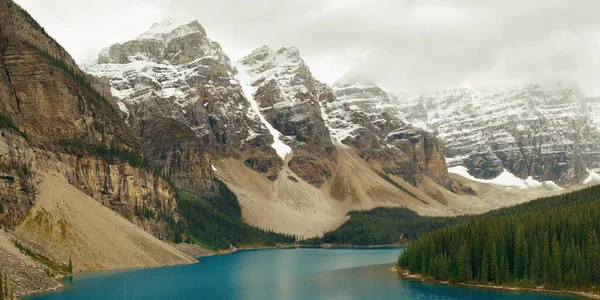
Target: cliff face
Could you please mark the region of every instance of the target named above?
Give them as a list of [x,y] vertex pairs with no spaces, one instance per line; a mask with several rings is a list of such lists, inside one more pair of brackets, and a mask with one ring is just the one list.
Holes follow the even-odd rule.
[[596,100],[583,98],[576,90],[569,88],[552,88],[530,85],[498,90],[483,90],[461,89],[414,95],[394,94],[395,102],[408,119],[436,131],[444,144],[443,152],[451,166],[463,165],[468,168],[471,175],[481,178],[494,178],[506,169],[520,178],[532,177],[540,181],[551,180],[561,185],[581,184],[589,174],[586,169],[594,169],[600,167],[600,129],[598,121]]
[[336,148],[331,139],[329,130],[322,117],[319,100],[323,84],[314,78],[296,48],[281,48],[277,50],[264,46],[255,50],[239,62],[237,71],[247,73],[250,84],[254,91],[252,97],[257,105],[256,110],[272,128],[283,135],[283,141],[293,149],[292,156],[287,163],[293,172],[315,187],[319,187],[332,177],[332,171],[336,156]]
[[248,116],[250,108],[241,88],[234,75],[235,70],[217,42],[209,39],[201,25],[195,21],[182,26],[174,26],[169,23],[158,23],[135,40],[113,45],[101,52],[96,63],[87,66],[86,70],[92,74],[107,80],[122,112],[130,126],[141,140],[145,152],[152,162],[179,185],[198,192],[206,192],[212,183],[214,176],[211,166],[211,158],[243,157],[262,165],[276,157],[268,146],[271,142],[266,131],[257,120]]
[[433,133],[411,125],[406,119],[402,118],[399,110],[391,101],[386,92],[373,83],[363,79],[352,76],[347,76],[337,81],[333,87],[336,97],[335,101],[324,101],[323,106],[327,116],[327,121],[332,131],[334,139],[344,144],[356,148],[361,157],[373,164],[380,165],[383,172],[398,176],[415,186],[420,185],[423,181],[423,176],[427,176],[443,187],[449,188],[449,179],[445,160],[441,152],[441,144]]
[[[72,184],[103,204],[142,226],[158,237],[165,238],[169,236],[170,226],[167,219],[178,219],[173,191],[164,180],[154,174],[141,157],[141,149],[138,141],[115,110],[113,99],[105,97],[94,88],[102,86],[101,82],[91,79],[81,72],[66,51],[46,34],[30,15],[10,0],[0,1],[0,111],[4,123],[0,140],[2,154],[0,161],[4,188],[0,193],[4,210],[0,215],[10,225],[15,225],[21,220],[34,203],[38,172],[45,168],[60,172]],[[145,207],[154,212],[155,217],[148,221],[135,215],[136,207]]]

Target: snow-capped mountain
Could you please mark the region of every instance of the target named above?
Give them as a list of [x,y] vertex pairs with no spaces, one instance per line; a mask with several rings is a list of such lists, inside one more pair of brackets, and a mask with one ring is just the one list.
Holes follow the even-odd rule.
[[401,116],[397,107],[393,105],[386,92],[372,82],[353,75],[347,75],[334,83],[335,101],[323,102],[324,115],[333,135],[334,140],[355,148],[364,159],[373,163],[381,164],[384,172],[398,176],[414,185],[419,185],[422,181],[425,174],[442,186],[449,187],[449,180],[446,165],[441,153],[441,145],[432,133],[411,125]]
[[422,94],[410,94],[395,93],[391,95],[394,103],[398,105],[409,121],[419,123],[435,131],[444,144],[443,152],[450,167],[461,165],[468,168],[470,174],[478,178],[487,179],[495,178],[506,169],[520,178],[532,177],[541,181],[550,180],[560,184],[581,184],[588,175],[587,168],[592,169],[600,167],[600,111],[597,99],[586,99],[573,88],[548,89],[537,85],[529,85],[497,90],[458,89]]
[[[85,70],[108,84],[122,116],[138,139],[151,164],[170,178],[180,187],[204,194],[215,192],[217,178],[226,183],[239,198],[245,220],[257,226],[302,234],[313,234],[334,228],[342,221],[349,210],[371,208],[377,206],[407,206],[420,213],[432,215],[447,215],[459,212],[479,212],[511,203],[477,197],[477,192],[461,182],[450,178],[440,142],[427,118],[420,119],[405,113],[415,105],[403,98],[392,97],[374,83],[357,76],[346,76],[331,87],[317,80],[295,47],[272,49],[264,45],[233,64],[216,41],[210,40],[198,21],[179,26],[166,22],[154,24],[150,30],[133,40],[111,46],[100,52],[98,58],[86,63]],[[523,201],[525,196],[519,195],[513,201]]]
[[252,109],[235,75],[236,71],[218,43],[208,38],[204,29],[196,20],[188,24],[177,26],[167,22],[153,24],[151,29],[134,40],[110,46],[99,54],[96,63],[87,65],[85,71],[109,81],[112,93],[130,126],[137,132],[146,148],[149,157],[164,168],[165,173],[189,188],[206,189],[214,176],[209,157],[227,157],[236,155],[243,149],[265,150],[271,160],[278,164],[271,156],[275,156],[274,151],[268,151],[272,139],[260,121],[249,114]]

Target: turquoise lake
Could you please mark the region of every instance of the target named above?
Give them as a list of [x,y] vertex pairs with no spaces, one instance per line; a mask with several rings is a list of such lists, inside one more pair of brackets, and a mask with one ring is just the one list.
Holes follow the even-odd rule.
[[94,272],[77,275],[64,279],[65,289],[52,293],[31,296],[25,299],[245,299],[425,299],[429,300],[446,299],[555,299],[578,299],[570,296],[525,292],[502,291],[422,282],[400,278],[396,273],[390,270],[401,250],[400,248],[380,249],[287,249],[240,251],[233,254],[201,258],[201,263],[191,265],[107,272]]

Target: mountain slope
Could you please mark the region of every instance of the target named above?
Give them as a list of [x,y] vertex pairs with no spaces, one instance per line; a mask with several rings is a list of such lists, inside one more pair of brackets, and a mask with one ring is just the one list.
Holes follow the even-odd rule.
[[65,262],[71,260],[75,271],[89,270],[142,267],[194,263],[196,260],[176,250],[120,216],[69,184],[65,178],[58,174],[41,173],[36,204],[15,231],[19,236],[36,242],[47,252],[51,253],[58,261]]
[[[176,184],[198,194],[211,193],[214,176],[223,180],[237,195],[242,207],[244,220],[256,226],[292,233],[313,235],[336,226],[345,219],[345,213],[352,208],[368,208],[380,205],[396,206],[400,205],[423,206],[420,211],[431,214],[448,214],[448,208],[438,202],[427,207],[424,202],[398,188],[406,183],[392,183],[386,179],[379,163],[372,164],[354,156],[357,150],[334,142],[321,106],[336,99],[332,89],[315,79],[295,48],[272,49],[266,46],[257,49],[238,62],[232,65],[217,43],[209,39],[201,26],[196,21],[180,26],[158,22],[146,33],[134,40],[111,46],[100,53],[97,60],[85,67],[86,71],[108,82],[130,127],[137,133],[152,164],[173,179]],[[362,172],[370,180],[364,183],[348,172]],[[422,140],[416,144],[406,143],[406,147],[420,147]],[[403,154],[406,163],[412,157]],[[403,169],[402,165],[396,165],[395,170]],[[409,169],[405,176],[414,176]],[[350,166],[358,162],[362,167]],[[341,154],[338,147],[345,147]]]
[[502,209],[472,218],[463,223],[427,234],[409,245],[399,258],[398,264],[403,269],[439,280],[470,283],[475,282],[485,285],[501,285],[533,288],[558,289],[593,292],[597,295],[600,278],[596,267],[600,261],[600,244],[597,229],[600,225],[598,217],[600,211],[599,186],[571,193],[542,199],[510,208]]
[[498,90],[483,90],[459,89],[413,95],[393,94],[394,102],[410,121],[417,122],[437,132],[444,144],[443,152],[450,166],[464,165],[472,176],[487,179],[496,177],[506,169],[518,177],[523,178],[530,176],[539,181],[553,181],[561,185],[581,184],[588,176],[588,169],[600,168],[600,131],[597,121],[597,113],[594,99],[585,99],[576,90],[568,88],[545,88],[538,85],[530,85]]

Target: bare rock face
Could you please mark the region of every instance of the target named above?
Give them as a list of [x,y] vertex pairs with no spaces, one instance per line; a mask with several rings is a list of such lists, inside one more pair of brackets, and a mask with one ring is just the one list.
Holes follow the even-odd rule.
[[383,172],[398,176],[415,186],[419,186],[423,180],[423,176],[428,176],[443,187],[449,188],[449,179],[444,157],[441,153],[442,148],[440,143],[432,132],[415,127],[402,118],[399,110],[391,101],[386,92],[368,80],[354,76],[347,76],[337,81],[333,88],[336,98],[332,101],[326,100],[321,102],[326,115],[326,119],[334,140],[345,145],[351,146],[357,150],[361,157],[375,165],[380,166]]
[[23,219],[35,202],[36,179],[35,175],[37,171],[36,156],[26,139],[13,130],[7,129],[2,129],[0,134],[0,223],[6,224],[11,227],[16,225],[19,221]]
[[294,157],[288,164],[291,170],[314,186],[319,187],[332,175],[328,166],[336,155],[336,150],[330,136],[329,130],[322,117],[319,100],[323,84],[313,78],[309,68],[301,58],[298,50],[294,47],[275,50],[265,46],[255,50],[239,62],[244,71],[249,73],[252,85],[256,90],[252,96],[257,103],[259,111],[270,125],[284,136],[286,143],[294,149]]
[[394,102],[405,114],[407,119],[435,131],[444,143],[443,152],[450,166],[465,165],[473,176],[487,179],[496,177],[505,169],[521,178],[531,177],[541,181],[551,180],[561,185],[581,184],[589,174],[586,169],[595,169],[600,167],[600,119],[598,115],[598,100],[583,97],[576,89],[561,87],[544,87],[537,85],[527,85],[498,90],[483,90],[459,89],[414,95],[400,94],[392,95]]
[[[50,37],[27,13],[10,0],[2,0],[0,4],[0,114],[3,119],[0,140],[0,167],[4,188],[0,190],[0,200],[5,212],[0,211],[0,220],[11,226],[19,222],[35,202],[36,177],[40,168],[61,174],[73,185],[124,216],[146,228],[150,232],[161,238],[168,238],[171,231],[169,221],[178,219],[173,189],[144,163],[139,142],[116,111],[111,98],[105,98],[106,90],[99,92],[102,83],[90,78],[80,71],[68,53]],[[156,216],[147,220],[135,214],[137,207],[145,207]]]
[[240,157],[257,150],[266,155],[266,160],[276,158],[275,153],[268,148],[272,142],[265,128],[249,114],[250,107],[235,76],[236,71],[218,43],[209,39],[201,25],[196,21],[180,26],[175,26],[168,22],[154,24],[150,30],[134,40],[112,46],[100,52],[97,62],[86,67],[86,71],[109,82],[113,94],[128,123],[141,140],[146,155],[150,158],[151,162],[181,186],[199,192],[210,191],[214,175],[211,169],[211,158]]

